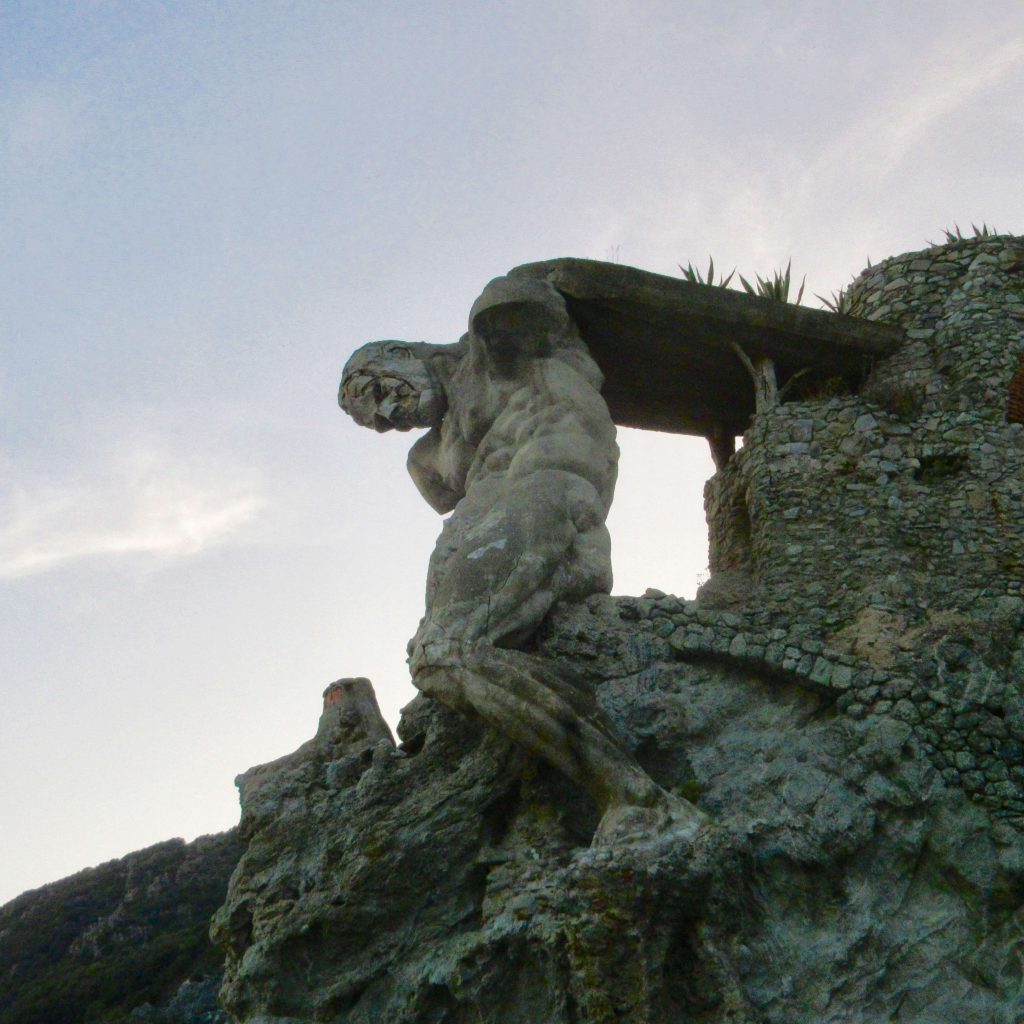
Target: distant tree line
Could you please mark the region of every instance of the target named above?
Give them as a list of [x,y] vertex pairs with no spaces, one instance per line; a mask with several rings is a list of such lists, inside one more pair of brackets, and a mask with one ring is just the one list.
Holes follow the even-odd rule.
[[179,839],[165,842],[24,894],[0,909],[0,1024],[123,1024],[138,1005],[165,1003],[183,982],[220,972],[222,956],[209,943],[207,932],[211,915],[223,901],[227,882],[242,851],[235,830],[186,844]]

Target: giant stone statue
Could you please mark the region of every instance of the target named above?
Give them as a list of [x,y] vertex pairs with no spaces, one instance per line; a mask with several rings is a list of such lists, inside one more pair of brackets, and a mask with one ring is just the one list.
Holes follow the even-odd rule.
[[591,794],[603,815],[596,839],[606,841],[670,830],[694,831],[704,819],[695,807],[661,790],[622,746],[589,693],[550,662],[522,650],[555,603],[610,591],[612,577],[606,517],[612,500],[618,456],[614,424],[600,392],[602,377],[556,289],[546,281],[506,278],[492,280],[472,308],[468,334],[451,346],[378,340],[357,349],[344,368],[338,403],[358,424],[380,431],[426,428],[409,452],[408,469],[422,496],[447,519],[429,563],[425,615],[409,646],[412,680],[419,690],[457,712],[473,715],[553,765]]

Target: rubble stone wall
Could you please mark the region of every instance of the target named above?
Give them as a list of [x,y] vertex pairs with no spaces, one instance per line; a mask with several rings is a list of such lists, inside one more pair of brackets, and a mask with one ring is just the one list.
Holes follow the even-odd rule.
[[[770,669],[804,670],[811,683],[831,689],[840,708],[853,715],[889,714],[911,725],[948,783],[961,786],[1001,815],[1019,820],[1024,813],[1024,632],[1024,423],[1010,421],[1007,414],[1012,379],[1024,355],[1024,239],[1009,236],[962,241],[891,259],[864,271],[848,290],[850,314],[897,324],[906,330],[906,345],[871,368],[859,394],[812,393],[756,415],[741,450],[707,485],[713,595],[715,568],[734,565],[734,552],[750,538],[749,574],[755,587],[726,611],[689,609],[674,625],[675,645],[690,655],[731,648],[750,651]],[[736,532],[737,503],[744,505],[748,521]]]

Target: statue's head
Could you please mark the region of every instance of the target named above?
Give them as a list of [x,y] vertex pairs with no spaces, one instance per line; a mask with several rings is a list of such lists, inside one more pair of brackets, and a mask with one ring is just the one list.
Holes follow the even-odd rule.
[[381,432],[396,429],[401,431],[439,425],[447,408],[447,396],[430,366],[430,354],[442,347],[420,342],[376,341],[367,344],[356,350],[345,365],[338,397],[340,407],[359,424]]

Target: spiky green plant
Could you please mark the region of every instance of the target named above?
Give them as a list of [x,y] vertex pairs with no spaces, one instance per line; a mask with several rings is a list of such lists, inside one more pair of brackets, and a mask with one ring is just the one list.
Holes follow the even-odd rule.
[[700,270],[696,268],[689,261],[685,268],[679,263],[679,267],[686,281],[711,287],[727,287],[735,273],[735,269],[728,275],[715,282],[714,277],[714,266],[713,259],[709,254],[709,266],[706,276],[702,276]]
[[[994,225],[990,228],[985,221],[980,228],[972,222],[971,226],[974,239],[982,239],[991,238],[997,236],[998,232]],[[947,243],[966,240],[962,233],[958,224],[954,223],[954,228],[952,231],[948,228],[942,229]]]
[[[787,264],[785,271],[776,270],[770,278],[763,278],[759,275],[755,275],[755,285],[751,285],[741,274],[739,280],[748,294],[759,296],[782,302],[791,302],[789,296],[791,285],[791,259]],[[800,304],[806,280],[806,275],[800,285],[794,304]]]
[[816,293],[814,294],[821,302],[825,308],[835,313],[844,314],[849,314],[851,306],[851,299],[847,287],[843,287],[837,291],[833,291],[829,297]]

